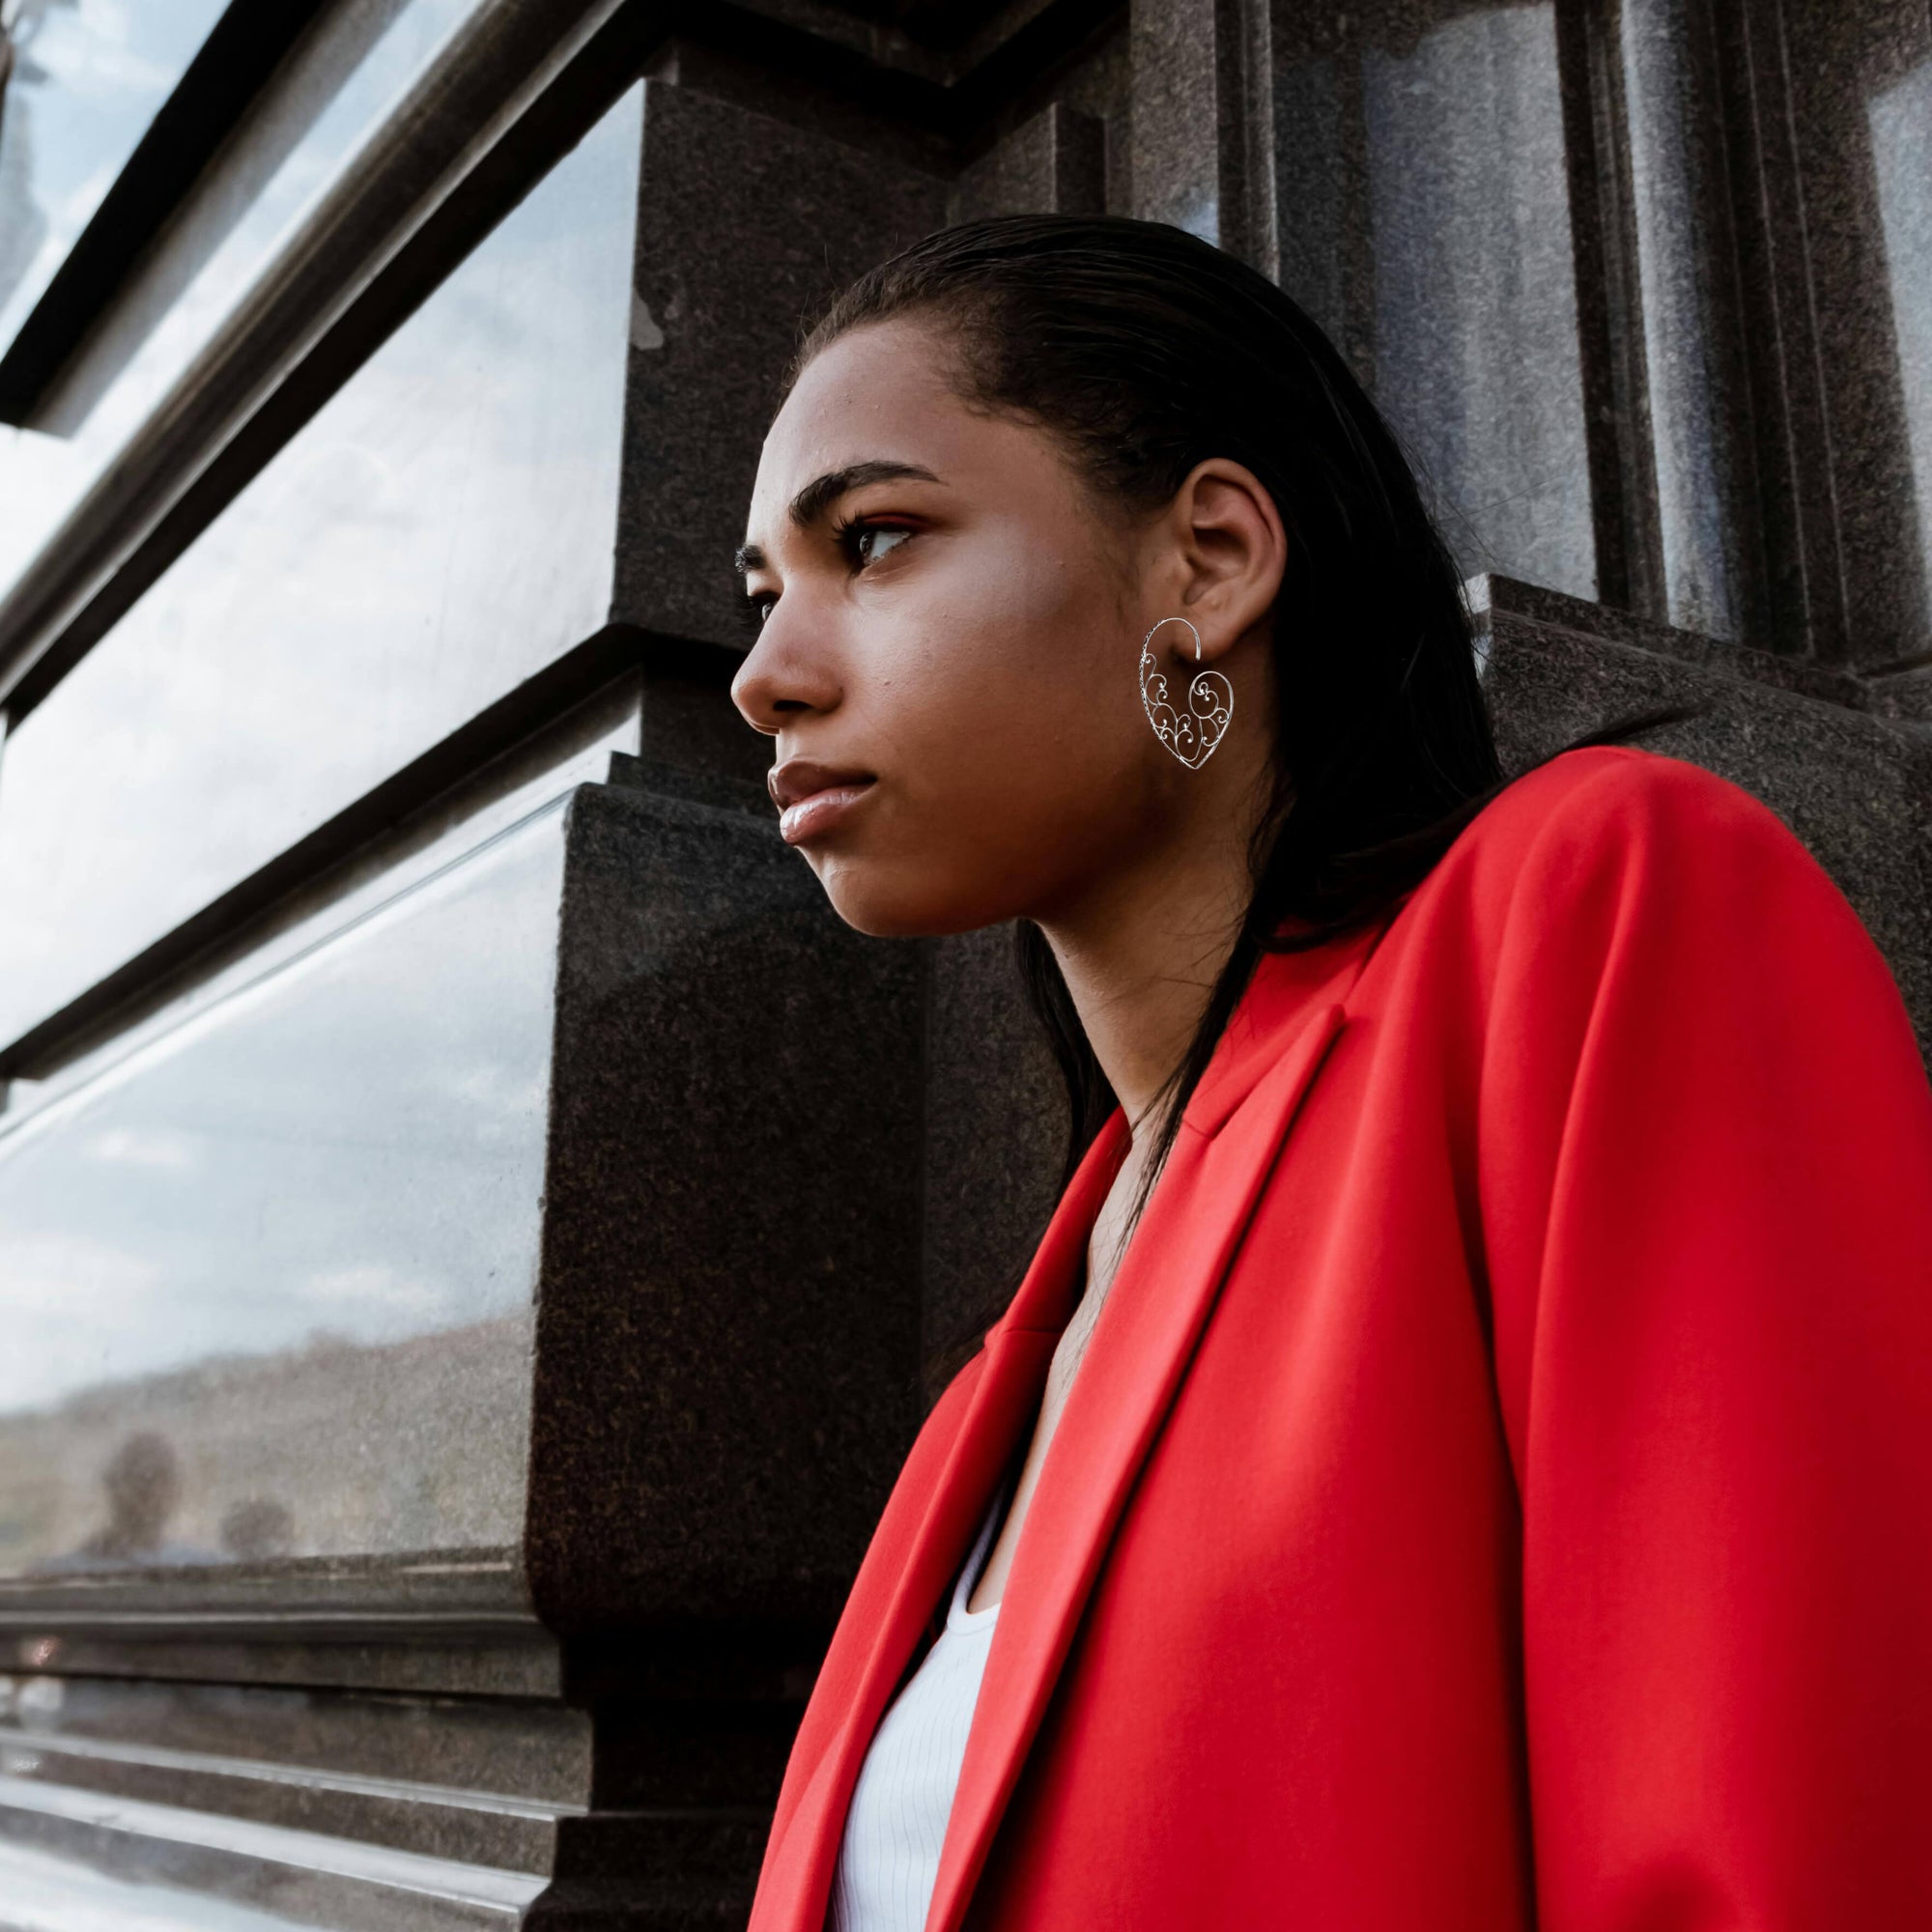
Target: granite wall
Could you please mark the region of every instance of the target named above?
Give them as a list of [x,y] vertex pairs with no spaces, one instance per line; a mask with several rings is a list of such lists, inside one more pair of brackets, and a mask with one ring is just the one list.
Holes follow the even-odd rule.
[[[1932,15],[1880,1],[1077,0],[851,7],[815,0],[347,0],[305,8],[239,82],[210,23],[80,5],[62,31],[133,34],[118,128],[80,113],[85,63],[28,19],[0,113],[0,231],[36,242],[0,270],[0,1931],[550,1926],[594,1932],[742,1922],[789,1732],[875,1515],[921,1412],[1003,1302],[1051,1203],[1062,1126],[1051,1068],[1013,980],[1009,932],[895,946],[848,933],[774,831],[756,739],[726,693],[745,633],[726,561],[799,317],[858,270],[935,224],[1011,210],[1115,211],[1180,223],[1272,274],[1326,327],[1402,431],[1468,575],[1479,662],[1512,765],[1636,705],[1707,698],[1706,716],[1648,737],[1764,797],[1833,871],[1885,951],[1932,1050]],[[139,165],[178,205],[117,190],[55,205],[60,182]],[[48,355],[55,296],[72,342]]]

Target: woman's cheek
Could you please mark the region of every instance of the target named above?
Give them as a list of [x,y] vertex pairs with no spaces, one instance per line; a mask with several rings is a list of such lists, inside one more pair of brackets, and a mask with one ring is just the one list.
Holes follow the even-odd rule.
[[1004,922],[1025,912],[1053,869],[1060,847],[1052,813],[1016,775],[1001,778],[983,769],[949,786],[945,773],[929,769],[907,794],[881,797],[874,820],[829,843],[814,856],[815,870],[836,913],[858,930],[881,936],[908,936],[955,932]]

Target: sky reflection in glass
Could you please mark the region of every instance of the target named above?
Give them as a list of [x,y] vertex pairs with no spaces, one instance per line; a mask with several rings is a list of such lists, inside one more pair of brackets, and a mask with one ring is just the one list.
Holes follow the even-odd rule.
[[537,1264],[564,802],[560,800],[0,1136],[0,1576],[18,1571],[512,1544],[520,1509],[529,1334]]
[[0,1031],[12,1039],[602,625],[609,615],[627,356],[642,89],[634,88],[292,442],[6,742],[0,774]]
[[9,0],[0,13],[14,46],[14,68],[0,107],[0,350],[13,339],[223,11],[228,0]]
[[[79,425],[61,435],[0,426],[0,593],[14,582],[91,486],[214,334],[300,223],[483,0],[359,0],[344,9],[336,44],[324,39],[270,82],[231,150],[215,160],[202,184],[205,214],[190,210],[181,229],[127,291],[129,307],[155,306],[154,324]],[[0,117],[0,227],[17,193],[7,185],[5,154],[18,119],[34,130],[20,139],[78,142],[67,99],[50,99],[30,115],[14,87]],[[81,17],[124,22],[124,32],[147,34],[173,14],[219,14],[219,0],[81,0]],[[208,251],[178,289],[179,251],[198,243]],[[36,243],[37,254],[56,264],[68,242]],[[0,290],[6,286],[6,242],[0,239]],[[164,301],[153,299],[154,284],[169,288]],[[130,149],[146,123],[124,144]]]

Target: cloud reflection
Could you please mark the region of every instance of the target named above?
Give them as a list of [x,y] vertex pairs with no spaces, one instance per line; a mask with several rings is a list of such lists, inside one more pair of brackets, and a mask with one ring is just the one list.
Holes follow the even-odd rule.
[[138,9],[122,0],[17,0],[0,12],[14,45],[14,69],[0,114],[0,350],[11,342],[221,14],[227,0],[143,0]]
[[[561,889],[563,800],[0,1135],[0,1572],[96,1548],[100,1460],[133,1429],[159,1432],[178,1460],[180,1520],[149,1540],[163,1549],[233,1548],[220,1523],[250,1497],[301,1494],[304,1519],[289,1527],[297,1554],[511,1540],[519,1486],[543,1177],[555,923]],[[280,1458],[288,1480],[263,1486]]]
[[[125,294],[124,310],[153,312],[146,334],[80,421],[53,434],[0,426],[0,592],[12,585],[244,297],[321,197],[483,0],[388,0],[382,9],[351,8],[289,61],[259,97],[228,152],[215,159],[167,244],[138,270]],[[157,108],[127,98],[110,109],[99,98],[99,77],[116,70],[117,50],[144,55],[166,36],[182,71],[225,0],[28,0],[30,10],[72,9],[75,28],[91,36],[45,86],[14,85],[0,112],[0,345],[10,341]],[[363,45],[373,13],[381,29]],[[204,251],[190,266],[183,252],[192,246]]]
[[641,104],[635,89],[290,444],[8,740],[0,786],[0,1037],[14,1037],[602,624],[610,610]]

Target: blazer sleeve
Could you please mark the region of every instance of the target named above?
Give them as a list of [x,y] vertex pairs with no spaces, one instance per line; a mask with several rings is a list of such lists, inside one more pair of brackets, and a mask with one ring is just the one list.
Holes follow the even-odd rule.
[[1877,947],[1833,883],[1774,812],[1738,787],[1677,759],[1626,752],[1552,801],[1515,853],[1491,962],[1478,1087],[1478,1191],[1499,1396],[1522,1508],[1521,1639],[1528,1781],[1541,1932],[1839,1932],[1839,1928],[1932,1926],[1932,1094],[1899,991]]

